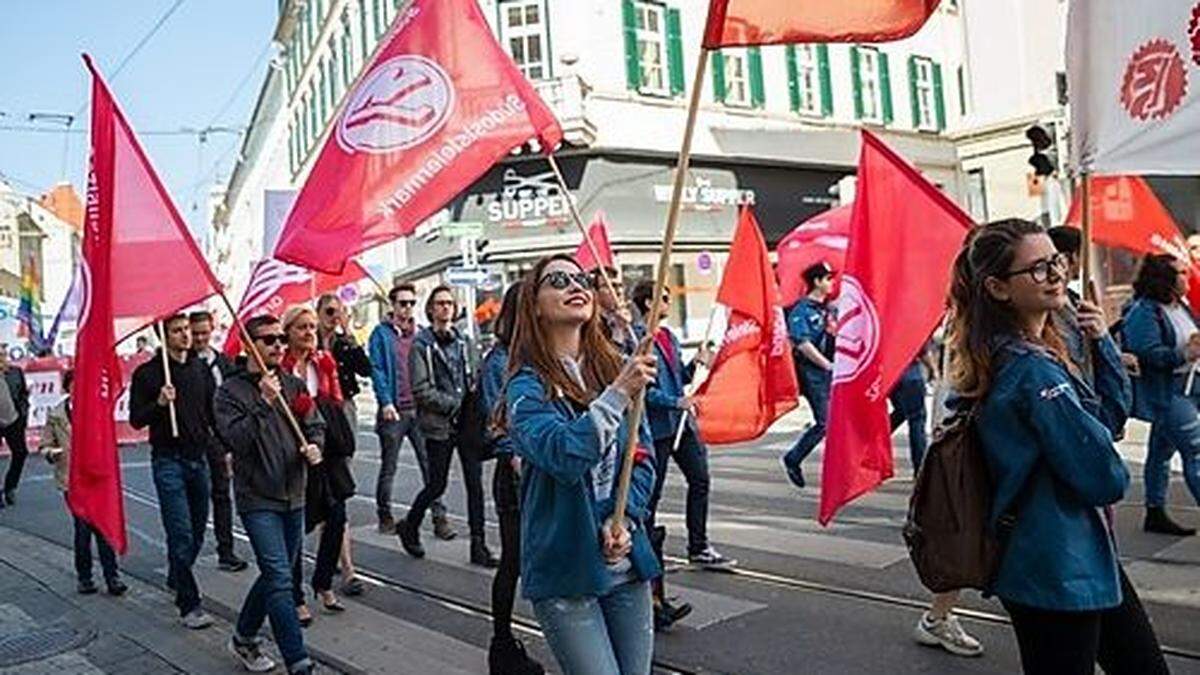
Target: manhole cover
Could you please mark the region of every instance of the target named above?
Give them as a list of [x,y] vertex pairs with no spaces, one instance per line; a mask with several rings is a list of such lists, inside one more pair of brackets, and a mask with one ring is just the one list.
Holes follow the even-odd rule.
[[0,667],[13,666],[42,659],[80,647],[94,638],[92,632],[82,632],[66,626],[50,626],[15,634],[0,636]]

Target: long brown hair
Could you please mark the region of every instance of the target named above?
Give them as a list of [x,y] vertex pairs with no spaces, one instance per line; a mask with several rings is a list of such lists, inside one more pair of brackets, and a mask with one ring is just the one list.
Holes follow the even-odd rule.
[[580,268],[572,256],[563,253],[541,258],[521,283],[515,326],[510,347],[508,368],[510,377],[523,367],[531,367],[538,375],[549,396],[564,398],[580,406],[586,406],[604,390],[618,375],[622,367],[622,358],[603,332],[598,306],[593,298],[593,312],[581,327],[580,352],[583,387],[570,376],[553,350],[537,313],[537,296],[545,269],[552,263],[562,261]]
[[[995,338],[1002,335],[1020,335],[1017,315],[1011,304],[997,300],[985,287],[987,278],[1003,276],[1010,268],[1015,258],[1017,246],[1024,237],[1044,233],[1043,229],[1033,222],[1019,219],[1008,219],[985,225],[971,232],[955,261],[950,294],[949,368],[951,384],[960,395],[976,398],[986,395],[994,378],[992,354]],[[1047,321],[1040,336],[1023,336],[1047,349],[1069,368],[1071,363],[1054,321]]]

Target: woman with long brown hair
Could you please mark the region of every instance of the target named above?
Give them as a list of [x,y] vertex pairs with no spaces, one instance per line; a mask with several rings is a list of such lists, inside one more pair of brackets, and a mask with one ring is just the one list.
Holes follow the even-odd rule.
[[654,356],[635,356],[625,363],[604,334],[596,306],[593,280],[570,256],[560,255],[541,259],[523,282],[511,351],[502,424],[522,461],[521,573],[524,596],[530,600],[561,670],[575,674],[648,674],[652,665],[653,639],[650,581],[661,573],[646,532],[647,505],[654,485],[653,444],[645,425],[637,431],[639,440],[626,513],[612,514],[629,431],[623,414],[631,402],[655,377]]
[[1076,315],[1094,364],[1094,388],[1075,370],[1050,315],[1066,306],[1066,261],[1043,230],[1034,223],[1013,219],[986,225],[970,238],[955,263],[951,295],[951,376],[954,389],[976,405],[976,428],[992,478],[991,525],[1003,547],[999,568],[990,588],[1011,616],[1025,673],[1092,673],[1097,662],[1108,673],[1167,673],[1155,633],[1118,559],[1110,507],[1123,498],[1130,476],[1114,445],[1113,436],[1124,424],[1130,404],[1130,386],[1100,307],[1081,301]]

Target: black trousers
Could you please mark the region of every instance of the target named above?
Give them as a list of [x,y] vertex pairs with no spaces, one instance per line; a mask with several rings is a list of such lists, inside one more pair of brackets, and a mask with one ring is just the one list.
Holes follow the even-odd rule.
[[[339,500],[330,505],[326,519],[322,522],[311,585],[315,593],[332,590],[332,582],[337,566],[347,523],[345,501]],[[304,604],[304,593],[302,588],[303,570],[303,555],[298,555],[293,565],[293,598],[297,606]]]
[[[445,440],[426,439],[426,450],[429,463],[428,480],[415,499],[406,519],[414,529],[421,526],[426,512],[435,501],[442,497],[447,487],[451,460],[458,445],[456,437]],[[483,539],[485,535],[484,524],[484,500],[482,478],[482,463],[478,458],[470,457],[459,448],[458,454],[463,472],[467,498],[468,521],[471,539]]]
[[1010,615],[1019,645],[1023,670],[1028,675],[1092,675],[1097,663],[1107,675],[1166,675],[1169,671],[1151,624],[1137,595],[1122,569],[1119,570],[1123,600],[1120,606],[1108,610],[1079,612],[1050,611],[1004,601],[1004,606]]
[[493,479],[493,492],[499,524],[501,543],[499,564],[492,586],[492,608],[494,637],[512,639],[512,619],[515,596],[520,568],[520,520],[519,477],[509,458],[502,456],[497,459]]
[[210,469],[212,513],[218,559],[222,561],[232,558],[234,553],[233,532],[233,506],[231,492],[231,480],[227,472],[224,449],[208,452],[208,461]]
[[15,491],[18,486],[28,454],[25,435],[26,429],[26,424],[24,420],[20,420],[0,430],[0,435],[11,452],[10,461],[4,482],[4,492]]
[[105,581],[110,583],[117,580],[119,575],[116,557],[114,552],[105,539],[100,535],[85,521],[75,515],[74,520],[74,560],[78,581],[91,581],[93,577],[93,560],[91,546],[92,539],[96,541],[101,567]]

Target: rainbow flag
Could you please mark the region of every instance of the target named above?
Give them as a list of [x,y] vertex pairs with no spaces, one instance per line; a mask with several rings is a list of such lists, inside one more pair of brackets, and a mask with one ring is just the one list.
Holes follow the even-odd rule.
[[34,257],[30,255],[23,261],[18,318],[24,334],[28,338],[32,353],[40,353],[52,345],[47,344],[47,340],[43,330],[41,311],[37,295],[40,288],[40,278]]

